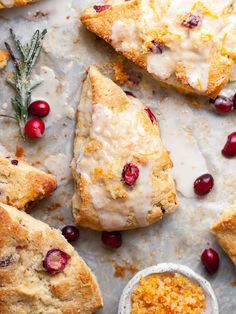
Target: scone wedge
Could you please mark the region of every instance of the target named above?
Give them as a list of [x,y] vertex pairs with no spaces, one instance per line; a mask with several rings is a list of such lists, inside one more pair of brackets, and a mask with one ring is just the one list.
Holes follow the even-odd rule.
[[0,51],[0,70],[4,68],[6,66],[9,59],[9,53],[7,51],[1,50]]
[[6,157],[0,154],[0,202],[17,207],[19,209],[25,209],[28,205],[49,195],[55,190],[57,186],[55,177],[52,175],[42,171],[30,165],[26,162],[21,159],[15,157],[6,156]]
[[51,228],[44,223],[35,219],[23,212],[18,211],[17,209],[0,203],[0,218],[1,222],[0,237],[0,313],[9,314],[72,314],[90,314],[101,307],[103,303],[101,293],[95,277],[91,271],[74,249],[57,230]]
[[184,1],[180,0],[109,0],[89,8],[82,13],[80,19],[87,29],[104,39],[123,55],[151,73],[154,77],[165,85],[174,87],[182,92],[206,95],[215,98],[229,80],[236,58],[236,25],[235,21],[236,5],[234,0],[199,1],[195,0]]
[[0,0],[0,9],[4,9],[8,8],[24,6],[32,4],[39,1],[40,0]]
[[172,164],[169,155],[162,142],[158,123],[151,109],[136,98],[128,95],[112,81],[101,74],[95,67],[91,67],[85,80],[78,110],[78,119],[74,151],[74,158],[72,164],[73,173],[76,183],[76,188],[73,200],[73,214],[77,224],[97,230],[123,230],[144,227],[161,219],[166,214],[175,212],[177,205],[175,185],[171,173]]
[[227,209],[222,213],[217,222],[212,225],[211,230],[212,232],[216,237],[219,243],[228,256],[229,256],[235,265],[236,265],[236,202],[233,206]]

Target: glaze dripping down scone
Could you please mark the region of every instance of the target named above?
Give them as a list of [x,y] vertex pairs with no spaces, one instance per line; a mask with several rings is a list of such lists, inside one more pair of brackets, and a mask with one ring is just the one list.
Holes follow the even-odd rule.
[[[0,313],[5,314],[85,314],[91,314],[102,306],[103,301],[99,287],[95,277],[85,263],[70,244],[67,242],[60,232],[51,228],[44,223],[35,219],[23,212],[18,211],[16,208],[0,204],[0,218],[1,222],[0,237]],[[63,270],[55,274],[50,274],[44,266],[45,255],[46,256],[55,249],[67,255],[67,261]]]
[[[109,79],[105,77],[95,68],[91,67],[85,80],[78,112],[78,120],[74,152],[74,159],[72,163],[73,174],[76,181],[76,189],[73,200],[73,214],[77,224],[97,230],[123,230],[144,227],[161,219],[166,214],[175,212],[177,205],[175,185],[171,175],[172,162],[167,151],[162,143],[158,124],[150,109],[136,98],[126,95],[121,88]],[[130,163],[140,171],[135,183],[131,186],[126,183],[123,177],[124,167]]]
[[215,98],[229,80],[236,60],[236,4],[235,0],[204,0],[200,1],[194,0],[185,1],[181,0],[110,0],[98,5],[88,8],[81,14],[81,22],[90,30],[108,42],[119,52],[146,70],[165,85],[172,86],[183,92],[202,94]]
[[7,51],[1,50],[0,51],[0,70],[4,68],[6,66],[9,59],[9,53]]
[[225,252],[226,252],[236,266],[236,202],[233,206],[225,210],[221,215],[217,222],[212,225],[211,230],[212,232],[216,237],[219,243]]
[[0,9],[4,9],[8,8],[24,6],[31,4],[32,4],[39,1],[40,0],[0,0]]
[[50,195],[55,190],[57,185],[55,177],[34,167],[30,165],[24,161],[15,157],[5,157],[0,154],[0,202],[17,207],[19,209],[25,209],[27,205],[33,202],[44,198],[45,197]]

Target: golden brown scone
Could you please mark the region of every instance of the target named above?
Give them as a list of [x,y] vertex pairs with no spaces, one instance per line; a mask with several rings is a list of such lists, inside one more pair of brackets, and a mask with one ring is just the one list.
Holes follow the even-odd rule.
[[212,225],[211,230],[212,232],[216,237],[219,243],[223,249],[228,255],[234,263],[236,266],[236,203],[230,208],[225,210],[221,215],[219,219],[216,223]]
[[[175,186],[171,173],[172,163],[168,153],[162,143],[158,124],[149,108],[136,98],[126,95],[121,88],[109,79],[103,76],[95,67],[90,67],[87,78],[84,82],[83,89],[78,111],[78,120],[72,166],[73,173],[76,183],[76,189],[73,200],[73,214],[77,224],[97,230],[122,230],[143,227],[162,219],[164,215],[175,212],[177,205]],[[122,174],[126,165],[131,163],[139,169],[137,181],[131,186],[126,183]]]
[[0,154],[0,202],[17,207],[19,209],[24,209],[28,204],[45,197],[51,194],[56,188],[56,181],[55,177],[50,174],[44,172],[30,165],[24,161],[15,157],[5,157]]
[[35,3],[36,2],[40,0],[0,0],[0,9],[2,9],[16,7],[24,6]]
[[[15,208],[0,203],[0,218],[1,222],[0,237],[0,313],[7,314],[90,314],[101,307],[103,303],[101,293],[95,277],[91,271],[74,249],[65,239],[59,231],[51,228],[46,224],[33,218],[25,213],[19,211]],[[52,253],[54,249],[54,264],[47,258],[45,263],[45,257]]]
[[236,58],[236,25],[234,17],[236,13],[236,5],[234,0],[217,0],[213,1],[207,0],[203,2],[195,0],[184,1],[180,0],[108,0],[101,4],[85,9],[80,18],[82,23],[90,30],[108,42],[119,52],[146,70],[165,85],[174,87],[183,92],[202,94],[215,98],[229,80]]
[[0,70],[4,68],[6,66],[9,59],[9,53],[6,51],[0,50]]

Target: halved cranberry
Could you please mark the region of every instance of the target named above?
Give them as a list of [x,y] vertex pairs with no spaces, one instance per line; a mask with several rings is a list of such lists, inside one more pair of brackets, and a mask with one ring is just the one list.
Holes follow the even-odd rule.
[[112,6],[110,5],[94,5],[93,7],[96,12],[99,13],[108,9]]
[[80,236],[80,232],[78,228],[72,225],[67,225],[69,226],[65,226],[62,230],[62,233],[65,238],[66,238],[68,242],[72,242],[78,240]]
[[182,22],[182,26],[192,29],[197,27],[199,24],[201,20],[202,19],[198,16],[194,15],[190,15],[187,19]]
[[222,153],[225,157],[229,158],[234,157],[236,156],[236,132],[231,133],[228,137],[228,139],[223,149],[222,148]]
[[145,110],[149,117],[152,123],[156,123],[157,121],[157,120],[154,114],[150,108],[145,108]]
[[137,97],[131,92],[126,90],[127,91],[123,91],[125,92],[127,96],[131,96],[135,98]]
[[107,246],[111,248],[117,249],[117,248],[121,247],[122,243],[122,237],[120,232],[119,231],[115,231],[111,232],[103,231],[102,234],[102,242]]
[[49,114],[50,110],[50,106],[49,105],[46,101],[40,100],[39,100],[31,103],[28,109],[29,113],[32,115],[34,115],[40,117],[45,117]]
[[215,250],[211,248],[204,250],[201,256],[201,261],[203,265],[204,265],[206,269],[210,274],[213,274],[218,270],[219,266],[219,262],[220,262],[218,253]]
[[220,95],[214,100],[210,100],[210,104],[211,102],[214,106],[217,112],[222,113],[227,113],[233,111],[234,108],[233,101],[231,98],[221,95]]
[[128,163],[124,166],[122,174],[123,179],[127,185],[131,186],[134,185],[137,180],[139,176],[139,168],[137,166],[132,163]]
[[212,189],[214,185],[214,180],[212,176],[213,175],[208,174],[204,174],[196,179],[194,183],[194,190],[197,195],[202,196],[208,194]]
[[18,165],[18,160],[11,160],[11,164],[14,165]]
[[153,44],[152,48],[152,52],[158,54],[162,54],[165,47],[166,46],[162,43],[156,40],[152,40],[152,44]]
[[50,274],[54,275],[63,271],[64,269],[71,257],[66,253],[62,251],[59,249],[51,249],[53,250],[49,250],[46,255],[43,262],[43,266]]
[[27,136],[28,137],[32,139],[37,139],[43,136],[43,135],[45,131],[45,125],[42,119],[38,118],[33,118],[29,120],[28,120],[25,126],[25,133]]

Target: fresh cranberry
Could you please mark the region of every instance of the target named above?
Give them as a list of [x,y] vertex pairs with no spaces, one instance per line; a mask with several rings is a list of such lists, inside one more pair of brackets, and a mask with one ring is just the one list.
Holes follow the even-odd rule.
[[102,242],[107,246],[111,248],[117,249],[117,248],[121,247],[122,243],[122,237],[120,232],[119,231],[115,231],[111,232],[104,231],[103,233],[102,231]]
[[93,7],[96,12],[99,13],[108,9],[112,6],[110,5],[94,5]]
[[152,40],[152,44],[153,44],[152,48],[152,52],[158,54],[162,54],[165,47],[166,46],[162,43],[156,40]]
[[150,108],[145,108],[145,110],[149,117],[152,123],[158,122],[157,121],[157,120],[154,114]]
[[28,120],[25,126],[25,133],[29,138],[33,139],[37,139],[43,136],[43,135],[45,131],[45,125],[41,118],[33,118],[29,120]]
[[202,196],[208,194],[212,189],[214,185],[214,180],[212,176],[213,175],[208,174],[204,174],[196,179],[194,183],[194,190],[197,195]]
[[211,274],[213,274],[218,270],[219,266],[219,256],[217,252],[214,249],[210,248],[204,250],[201,256],[201,261],[202,263],[205,267],[207,271]]
[[198,16],[192,15],[187,18],[189,19],[187,19],[182,22],[182,26],[192,29],[197,27],[199,24],[201,20],[202,19]]
[[11,160],[11,164],[14,165],[18,165],[18,160]]
[[139,176],[139,168],[135,165],[131,163],[128,163],[124,166],[122,174],[123,179],[127,185],[131,186],[134,185],[137,180]]
[[80,232],[78,228],[72,225],[67,225],[69,226],[65,226],[62,230],[62,233],[65,238],[66,238],[68,242],[72,242],[78,240],[80,236]]
[[236,93],[233,98],[233,104],[235,110],[236,108]]
[[223,149],[222,148],[222,153],[225,157],[229,158],[234,157],[236,156],[236,132],[231,133],[228,137],[228,139]]
[[53,249],[49,251],[48,251],[45,257],[43,262],[43,266],[50,274],[54,275],[63,271],[64,269],[71,257],[66,253],[62,251],[59,249]]
[[137,97],[131,92],[129,91],[123,91],[125,92],[127,96],[131,96],[135,98]]
[[222,113],[227,113],[233,111],[234,108],[233,101],[231,98],[224,96],[220,95],[214,100],[210,100],[210,104],[211,102],[214,106],[217,112]]
[[28,109],[29,114],[34,115],[40,117],[45,117],[49,114],[50,110],[50,106],[49,105],[46,101],[40,100],[39,100],[31,103]]

